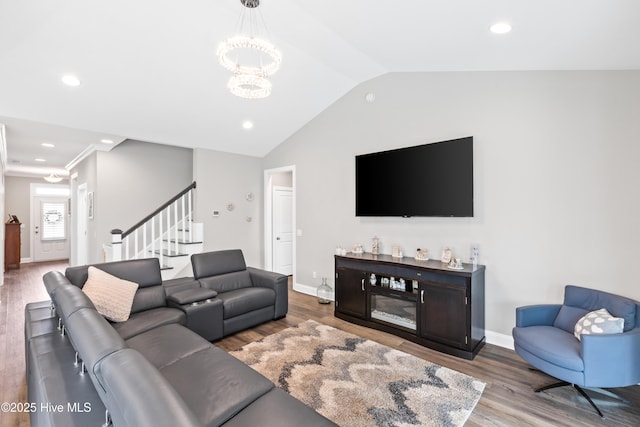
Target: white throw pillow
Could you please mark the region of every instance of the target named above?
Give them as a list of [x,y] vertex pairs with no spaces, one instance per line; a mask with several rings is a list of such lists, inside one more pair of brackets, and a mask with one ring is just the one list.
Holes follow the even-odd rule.
[[98,312],[107,319],[116,322],[122,322],[128,320],[131,310],[135,294],[139,285],[136,283],[118,278],[103,271],[91,265],[88,269],[88,277],[82,289],[95,306]]
[[604,308],[590,312],[583,316],[576,324],[574,330],[574,335],[580,340],[582,334],[607,334],[622,333],[624,326],[624,319],[613,316]]

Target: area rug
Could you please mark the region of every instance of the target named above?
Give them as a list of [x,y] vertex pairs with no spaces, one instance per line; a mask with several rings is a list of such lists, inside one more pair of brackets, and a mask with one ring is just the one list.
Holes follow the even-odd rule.
[[229,353],[264,375],[284,390],[341,426],[463,426],[480,398],[485,386],[483,382],[467,375],[426,361],[367,339],[361,338],[324,324],[309,320],[245,346],[239,350]]

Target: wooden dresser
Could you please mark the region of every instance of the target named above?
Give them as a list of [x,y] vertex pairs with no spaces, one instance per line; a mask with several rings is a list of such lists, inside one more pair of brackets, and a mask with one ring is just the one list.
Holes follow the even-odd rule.
[[5,263],[4,267],[6,272],[9,268],[9,266],[15,266],[16,268],[20,268],[21,236],[20,237],[21,229],[21,223],[5,223]]

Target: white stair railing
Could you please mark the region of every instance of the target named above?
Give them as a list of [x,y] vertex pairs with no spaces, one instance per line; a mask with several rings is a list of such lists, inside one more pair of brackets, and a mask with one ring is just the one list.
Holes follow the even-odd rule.
[[154,257],[159,257],[160,266],[164,266],[164,256],[179,254],[179,243],[192,243],[194,235],[191,225],[193,211],[192,207],[193,199],[192,195],[197,185],[194,181],[191,185],[132,227],[124,232],[118,229],[112,230],[112,261]]

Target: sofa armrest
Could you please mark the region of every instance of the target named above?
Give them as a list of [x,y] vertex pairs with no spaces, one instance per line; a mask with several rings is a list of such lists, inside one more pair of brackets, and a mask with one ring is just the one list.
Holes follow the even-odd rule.
[[247,271],[249,272],[253,286],[270,288],[276,293],[275,313],[274,318],[284,317],[287,313],[288,309],[288,277],[282,274],[259,269],[251,267],[247,267]]
[[168,302],[177,304],[179,306],[196,302],[203,301],[216,297],[218,294],[217,292],[211,289],[197,287],[199,288],[186,289],[173,293],[166,298]]
[[562,305],[558,304],[544,304],[542,305],[535,305],[519,307],[516,308],[516,327],[539,326],[552,326],[559,312]]
[[581,348],[584,364],[585,386],[600,387],[621,387],[634,385],[640,383],[640,364],[638,360],[640,356],[640,327],[627,332],[618,334],[594,334],[581,336]]
[[201,288],[199,281],[194,279],[193,277],[188,277],[184,278],[172,279],[163,281],[162,286],[164,287],[166,295],[169,296],[177,292],[189,289],[197,289]]

